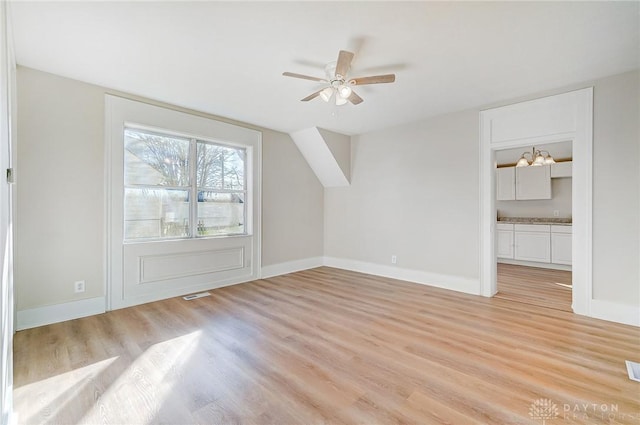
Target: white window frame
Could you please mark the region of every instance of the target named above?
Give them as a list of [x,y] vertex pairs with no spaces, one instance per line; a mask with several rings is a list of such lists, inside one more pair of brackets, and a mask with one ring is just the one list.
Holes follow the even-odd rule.
[[[153,301],[253,280],[260,278],[261,238],[261,163],[262,135],[259,131],[220,121],[111,95],[105,95],[105,211],[105,237],[106,243],[105,292],[107,296],[107,311]],[[246,192],[245,234],[217,237],[124,242],[124,147],[124,127],[145,129],[225,145],[246,148]],[[182,258],[201,259],[207,263],[198,263],[196,269],[182,269],[173,276],[173,268],[154,271],[164,275],[150,281],[145,272],[143,263],[160,265],[178,261]],[[216,268],[211,261],[229,262]]]
[[[186,186],[168,186],[145,184],[124,184],[124,189],[131,188],[168,189],[181,190],[189,192],[189,206],[189,235],[169,238],[149,238],[129,239],[123,238],[123,243],[158,242],[170,240],[204,238],[216,238],[249,235],[248,227],[246,222],[252,202],[248,188],[248,169],[247,165],[249,156],[246,146],[235,143],[202,137],[194,137],[166,129],[152,128],[138,124],[126,124],[123,131],[130,130],[143,132],[160,136],[177,137],[189,141],[189,176],[190,184]],[[224,189],[224,182],[221,189],[202,187],[198,186],[197,175],[197,152],[198,144],[205,144],[223,147],[240,149],[245,151],[244,171],[243,175],[244,181],[242,190]],[[199,191],[221,193],[243,193],[245,200],[243,204],[244,228],[243,232],[214,235],[199,235],[197,230],[198,222],[198,195]]]

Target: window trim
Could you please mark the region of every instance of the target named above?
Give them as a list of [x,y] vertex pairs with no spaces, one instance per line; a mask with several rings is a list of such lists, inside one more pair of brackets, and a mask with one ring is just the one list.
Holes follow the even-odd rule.
[[[261,205],[262,133],[258,130],[226,122],[200,114],[195,115],[177,107],[161,106],[156,102],[147,103],[105,93],[104,123],[105,151],[105,217],[104,221],[105,257],[104,285],[107,296],[107,310],[122,308],[193,292],[259,279],[261,272]],[[246,170],[247,191],[250,197],[251,206],[247,210],[245,221],[247,235],[212,238],[182,239],[147,242],[142,241],[124,244],[122,219],[123,165],[122,145],[124,126],[136,125],[148,128],[170,128],[182,135],[195,136],[202,139],[245,148],[247,153]],[[143,255],[157,255],[161,250],[169,255],[179,256],[203,251],[225,253],[230,249],[244,250],[242,268],[224,268],[214,275],[201,278],[197,275],[192,276],[183,284],[170,287],[161,282],[143,285],[130,283],[132,262],[131,254],[142,261]],[[154,254],[145,254],[153,250]]]
[[[222,238],[250,235],[247,224],[247,218],[251,204],[251,198],[248,186],[248,165],[250,154],[247,147],[234,143],[225,142],[204,137],[198,137],[160,128],[146,126],[134,123],[125,123],[123,130],[123,141],[127,130],[136,131],[162,137],[174,137],[189,142],[188,156],[189,186],[170,186],[146,184],[127,184],[123,174],[123,197],[127,189],[174,190],[186,191],[189,195],[189,232],[188,236],[136,238],[128,240],[123,232],[123,244],[146,242],[159,242],[175,240]],[[220,189],[198,186],[197,171],[198,146],[200,143],[208,145],[216,146],[244,151],[243,172],[243,190],[224,189],[224,177]],[[197,229],[199,222],[198,216],[199,204],[199,192],[226,193],[244,194],[243,211],[243,232],[212,235],[199,235]],[[126,213],[124,209],[125,203],[123,198],[123,228],[126,227]],[[123,156],[126,149],[126,144],[122,143]],[[124,174],[125,170],[123,165]]]

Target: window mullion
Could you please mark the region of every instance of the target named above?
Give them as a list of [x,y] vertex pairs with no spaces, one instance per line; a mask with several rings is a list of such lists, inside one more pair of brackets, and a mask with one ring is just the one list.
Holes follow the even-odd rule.
[[189,203],[190,225],[190,237],[194,238],[198,236],[197,231],[197,205],[198,201],[197,178],[197,144],[196,139],[190,139],[189,162],[190,186],[190,196],[191,202]]

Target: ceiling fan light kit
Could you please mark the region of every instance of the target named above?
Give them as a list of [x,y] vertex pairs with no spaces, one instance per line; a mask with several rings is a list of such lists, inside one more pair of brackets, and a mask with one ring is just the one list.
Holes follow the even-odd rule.
[[320,91],[320,96],[325,102],[329,102],[333,94],[333,89],[332,87],[328,87]]
[[352,89],[346,85],[343,84],[338,87],[338,93],[342,98],[347,99],[348,99],[352,92]]
[[352,52],[341,50],[339,53],[337,62],[328,64],[325,68],[327,75],[327,79],[289,72],[284,72],[282,76],[285,76],[330,84],[328,86],[300,100],[305,102],[319,97],[326,102],[329,102],[335,93],[335,103],[338,107],[349,102],[356,105],[364,101],[350,86],[373,84],[390,83],[395,82],[395,74],[390,74],[349,79],[346,78],[348,72],[354,55]]

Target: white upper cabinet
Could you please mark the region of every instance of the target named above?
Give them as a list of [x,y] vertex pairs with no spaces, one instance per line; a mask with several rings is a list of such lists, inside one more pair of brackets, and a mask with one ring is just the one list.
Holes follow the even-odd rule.
[[[531,200],[552,199],[551,182],[551,170],[549,165],[544,166],[514,167],[505,167],[496,169],[496,200],[500,201],[509,200]],[[563,172],[567,172],[565,167]]]
[[506,167],[504,168],[497,168],[496,171],[496,200],[515,200],[515,167]]
[[562,162],[551,164],[551,178],[555,178],[572,177],[572,161],[565,161],[567,162]]
[[549,165],[539,166],[515,167],[516,180],[516,200],[523,200],[551,199],[551,174]]

